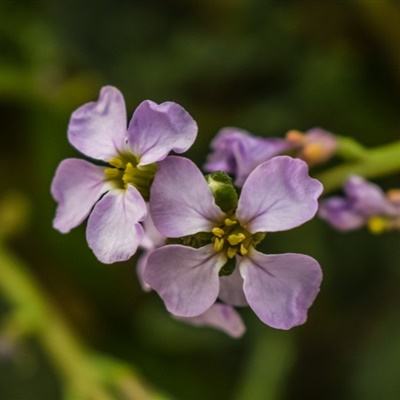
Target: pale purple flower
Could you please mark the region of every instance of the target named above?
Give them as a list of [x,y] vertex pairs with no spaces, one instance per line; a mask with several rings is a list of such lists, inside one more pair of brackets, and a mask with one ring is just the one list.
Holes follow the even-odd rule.
[[[322,278],[321,269],[317,261],[307,255],[295,254],[265,255],[253,248],[264,236],[264,232],[274,232],[292,229],[311,219],[316,213],[318,206],[317,200],[322,191],[322,185],[316,180],[309,177],[307,165],[303,161],[285,156],[280,156],[263,163],[251,173],[244,184],[235,214],[227,215],[216,205],[212,193],[200,171],[190,160],[179,157],[171,157],[159,163],[159,170],[151,190],[150,208],[155,225],[166,237],[176,238],[206,232],[210,233],[210,243],[198,248],[180,245],[167,245],[156,250],[150,255],[145,271],[145,281],[159,293],[170,313],[182,317],[195,317],[205,312],[220,297],[223,301],[240,305],[248,304],[263,322],[275,328],[287,329],[305,322],[308,310],[317,295]],[[221,268],[226,266],[227,261],[236,259],[237,265],[231,276],[220,276]]]
[[321,201],[318,214],[320,218],[326,221],[335,228],[341,231],[347,231],[354,230],[366,225],[376,234],[388,228],[399,223],[400,215],[400,201],[399,196],[394,196],[394,191],[386,195],[379,186],[359,176],[352,176],[346,182],[344,186],[344,196],[333,196]]
[[241,187],[250,173],[260,164],[291,149],[293,145],[284,139],[278,138],[264,138],[255,136],[244,130],[236,128],[223,128],[218,133],[211,143],[212,152],[208,157],[206,164],[204,166],[205,171],[211,172],[218,171],[224,171],[229,174],[235,176],[235,185]]
[[81,159],[66,159],[59,165],[52,183],[51,192],[58,205],[53,225],[59,232],[66,233],[83,222],[85,218],[89,216],[86,233],[88,244],[98,259],[104,263],[111,263],[129,259],[136,251],[144,235],[140,222],[145,219],[147,212],[145,202],[148,198],[150,185],[157,169],[157,162],[165,158],[171,150],[181,153],[187,150],[193,143],[197,134],[197,124],[189,114],[178,104],[171,102],[157,104],[149,100],[143,102],[136,108],[128,127],[125,103],[122,95],[115,87],[107,86],[102,88],[98,101],[82,105],[72,114],[68,129],[68,137],[71,144],[86,156],[107,163],[107,166],[96,165]]

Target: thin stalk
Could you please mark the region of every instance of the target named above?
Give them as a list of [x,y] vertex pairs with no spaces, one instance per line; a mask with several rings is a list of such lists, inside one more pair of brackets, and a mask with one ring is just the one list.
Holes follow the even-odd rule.
[[346,163],[330,169],[315,176],[324,186],[324,193],[326,194],[342,187],[345,181],[352,175],[359,175],[368,178],[375,178],[379,177],[400,171],[400,141],[387,145],[378,147],[370,150],[361,158],[355,161]]

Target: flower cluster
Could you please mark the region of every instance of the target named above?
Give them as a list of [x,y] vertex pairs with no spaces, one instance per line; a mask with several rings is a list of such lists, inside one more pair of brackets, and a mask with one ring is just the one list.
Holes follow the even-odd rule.
[[317,261],[306,255],[290,253],[276,255],[260,253],[256,248],[269,232],[285,231],[301,225],[314,217],[318,209],[318,199],[323,189],[321,183],[308,175],[308,165],[328,159],[335,151],[334,135],[317,128],[306,133],[290,132],[285,139],[256,137],[238,128],[226,128],[220,131],[212,143],[212,151],[203,169],[211,174],[205,176],[191,160],[168,153],[184,153],[193,143],[197,134],[197,123],[181,106],[172,102],[157,104],[148,100],[138,105],[128,125],[123,97],[115,87],[103,87],[97,101],[83,105],[72,114],[68,130],[69,141],[80,152],[92,159],[98,160],[97,164],[81,159],[66,159],[59,165],[52,183],[51,192],[58,205],[53,227],[65,234],[88,218],[86,233],[89,246],[101,262],[110,263],[127,260],[141,247],[142,253],[138,263],[138,273],[144,290],[154,289],[163,300],[168,311],[176,318],[192,324],[213,326],[235,337],[241,336],[245,328],[234,306],[250,306],[263,323],[278,329],[288,329],[305,322],[308,310],[318,293],[322,278],[322,271]]

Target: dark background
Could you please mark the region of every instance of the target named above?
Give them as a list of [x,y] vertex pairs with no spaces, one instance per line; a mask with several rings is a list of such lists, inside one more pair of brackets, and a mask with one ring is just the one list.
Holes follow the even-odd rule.
[[[357,400],[400,399],[400,336],[400,236],[398,232],[374,236],[363,230],[342,235],[316,219],[293,231],[270,235],[263,250],[270,253],[297,252],[311,255],[321,263],[325,277],[320,294],[311,309],[307,323],[288,332],[274,330],[260,322],[250,310],[240,310],[248,329],[244,337],[238,341],[211,329],[192,327],[171,319],[156,293],[144,294],[137,281],[134,258],[122,264],[101,265],[86,246],[84,224],[63,236],[50,227],[56,206],[49,193],[50,182],[60,160],[80,155],[67,141],[66,132],[70,113],[85,102],[95,100],[102,85],[117,86],[125,96],[129,116],[142,100],[174,101],[184,106],[199,124],[199,136],[187,156],[203,164],[213,135],[223,126],[238,126],[260,136],[282,136],[290,129],[306,130],[318,126],[335,133],[351,136],[367,146],[377,146],[400,138],[400,3],[395,1],[186,1],[182,2],[130,1],[0,1],[0,109],[1,131],[0,160],[0,197],[14,191],[31,205],[25,228],[9,245],[25,261],[80,335],[94,348],[132,363],[149,382],[179,400],[230,399],[238,400],[291,399]],[[15,357],[0,359],[0,400],[56,400],[61,398],[60,379],[38,345],[30,341],[22,346]],[[386,189],[400,186],[399,174],[377,181]],[[8,308],[7,300],[0,296],[0,318]]]

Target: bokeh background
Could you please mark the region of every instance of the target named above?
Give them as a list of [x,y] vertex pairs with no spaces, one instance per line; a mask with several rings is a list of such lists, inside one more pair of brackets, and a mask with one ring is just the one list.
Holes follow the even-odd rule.
[[[134,365],[144,379],[173,398],[183,400],[356,399],[400,399],[400,236],[398,232],[374,236],[364,230],[342,234],[316,219],[293,231],[269,235],[264,252],[298,252],[314,256],[323,267],[325,277],[321,292],[310,311],[307,323],[288,332],[276,331],[262,324],[250,310],[240,310],[248,331],[239,341],[208,328],[195,328],[171,319],[156,293],[143,293],[136,278],[135,258],[112,266],[99,263],[86,245],[84,224],[65,236],[51,229],[55,206],[48,190],[57,164],[66,157],[80,157],[65,138],[70,113],[85,102],[95,100],[101,87],[108,84],[118,87],[125,96],[129,115],[142,100],[174,101],[184,106],[200,125],[198,139],[187,155],[201,165],[204,161],[213,135],[224,126],[238,126],[260,136],[282,136],[290,129],[306,130],[318,126],[339,134],[351,136],[367,146],[376,146],[400,139],[400,3],[395,1],[123,1],[0,1],[0,199],[16,196],[25,223],[8,245],[26,264],[81,338],[93,348]],[[62,380],[38,342],[29,339],[0,354],[0,400],[61,400]],[[384,188],[400,187],[400,174],[378,180]],[[10,303],[0,292],[0,322],[10,312]]]

